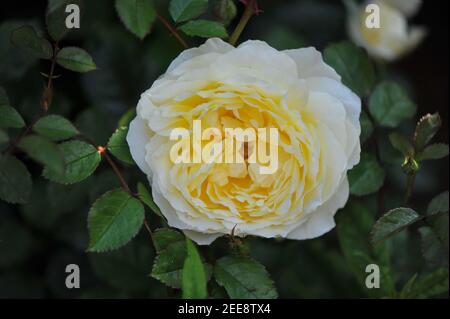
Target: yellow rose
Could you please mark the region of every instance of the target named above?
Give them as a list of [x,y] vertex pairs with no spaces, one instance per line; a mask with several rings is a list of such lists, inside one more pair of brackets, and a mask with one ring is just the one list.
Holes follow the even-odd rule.
[[[171,64],[166,73],[153,83],[152,87],[141,95],[137,108],[137,117],[131,122],[127,138],[132,156],[142,171],[148,176],[154,199],[170,226],[183,230],[185,234],[199,244],[208,244],[218,237],[233,232],[237,236],[253,235],[265,237],[282,237],[301,240],[319,236],[334,228],[334,213],[345,205],[349,194],[346,172],[359,162],[360,148],[360,99],[341,83],[339,75],[329,66],[324,63],[321,54],[313,48],[278,51],[261,41],[247,41],[236,48],[214,37],[198,48],[186,49]],[[194,120],[200,121],[203,128],[218,128],[222,131],[229,127],[254,128],[277,128],[279,135],[277,148],[278,167],[273,174],[262,174],[259,163],[249,163],[248,159],[256,149],[251,147],[239,150],[246,160],[242,163],[174,163],[170,158],[170,152],[176,141],[169,139],[174,129],[183,128],[192,131]]]
[[[368,1],[361,5],[356,5],[353,0],[345,0],[348,11],[348,31],[351,38],[356,44],[365,48],[372,57],[386,61],[393,61],[401,57],[417,47],[426,35],[425,29],[421,27],[409,27],[407,18],[415,14],[421,6],[421,0],[378,0]],[[375,15],[379,15],[379,28],[373,28],[370,22]],[[373,5],[375,5],[377,12],[373,11]]]

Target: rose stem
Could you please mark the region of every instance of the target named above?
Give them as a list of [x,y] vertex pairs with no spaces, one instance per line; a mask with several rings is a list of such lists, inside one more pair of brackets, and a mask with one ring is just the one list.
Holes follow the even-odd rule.
[[171,25],[169,21],[168,21],[162,16],[158,13],[157,12],[157,17],[164,25],[174,36],[185,49],[189,48],[188,44],[185,41],[178,32],[175,27]]
[[243,14],[238,24],[230,37],[229,42],[231,45],[235,46],[239,38],[245,27],[254,13],[255,13],[254,8],[254,7],[256,0],[250,0],[247,4]]

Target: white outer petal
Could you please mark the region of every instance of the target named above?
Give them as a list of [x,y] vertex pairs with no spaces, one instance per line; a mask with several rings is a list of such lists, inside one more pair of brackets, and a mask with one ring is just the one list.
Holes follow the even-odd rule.
[[204,54],[211,53],[225,53],[234,49],[234,47],[226,42],[218,38],[209,38],[205,43],[201,45],[197,48],[193,48],[185,50],[176,58],[172,62],[168,67],[167,72],[171,72],[172,71],[184,62],[185,62],[193,58]]
[[126,140],[129,146],[130,152],[133,159],[141,170],[149,177],[153,176],[150,168],[145,159],[146,153],[146,145],[149,141],[153,133],[148,127],[146,121],[142,119],[137,115],[130,123],[128,133],[126,137]]
[[223,235],[224,234],[217,234],[219,233],[213,234],[202,233],[198,232],[189,230],[183,230],[183,233],[192,240],[196,242],[199,245],[208,245],[210,244],[219,237]]
[[323,61],[322,54],[313,47],[306,48],[294,49],[289,50],[281,51],[291,57],[297,65],[299,77],[304,79],[312,77],[327,77],[339,81],[341,79],[334,69],[329,66]]
[[289,233],[286,238],[300,240],[315,238],[321,236],[335,227],[334,216],[338,210],[344,207],[349,197],[349,186],[347,178],[346,176],[335,194],[324,204],[317,208],[317,210],[309,215],[309,219],[298,227]]

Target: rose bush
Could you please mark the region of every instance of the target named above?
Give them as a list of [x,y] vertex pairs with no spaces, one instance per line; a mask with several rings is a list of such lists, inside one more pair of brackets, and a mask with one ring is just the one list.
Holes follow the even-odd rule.
[[[208,244],[221,235],[233,233],[238,236],[253,235],[265,237],[281,237],[300,240],[319,236],[334,228],[334,214],[346,203],[349,193],[347,171],[360,161],[360,129],[359,118],[361,107],[359,97],[341,83],[340,76],[324,62],[320,53],[313,48],[278,51],[261,41],[247,41],[236,48],[214,37],[198,48],[187,49],[173,61],[164,75],[154,82],[150,89],[142,94],[137,107],[137,115],[130,125],[127,140],[132,155],[141,170],[147,175],[151,185],[154,199],[170,226],[183,230],[185,234],[199,244]],[[192,120],[201,120],[202,127],[216,127],[222,129],[229,127],[254,128],[277,127],[280,135],[278,147],[278,170],[270,175],[259,174],[259,163],[210,163],[174,164],[168,155],[174,143],[169,137],[172,129],[181,127],[192,130]]]

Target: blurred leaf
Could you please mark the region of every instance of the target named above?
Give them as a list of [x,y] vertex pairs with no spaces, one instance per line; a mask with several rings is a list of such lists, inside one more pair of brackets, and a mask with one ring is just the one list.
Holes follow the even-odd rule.
[[441,126],[442,122],[439,113],[433,114],[428,114],[422,117],[417,124],[414,136],[414,145],[417,153],[423,150],[427,144],[428,144],[438,131]]
[[61,66],[69,70],[82,73],[91,71],[97,69],[97,68],[91,56],[83,49],[76,47],[66,47],[58,51],[56,58],[56,62]]
[[447,246],[444,242],[445,239],[439,237],[442,234],[438,234],[433,228],[429,227],[423,227],[419,229],[421,235],[422,241],[422,253],[427,263],[434,267],[445,266],[443,267],[448,267],[449,263],[448,237],[448,218],[447,221]]
[[403,287],[399,294],[399,298],[403,299],[408,298],[411,294],[411,292],[418,276],[416,272],[410,279],[409,279]]
[[186,244],[184,236],[180,233],[176,231],[168,229],[160,229],[154,232],[153,237],[154,244],[158,252],[158,254],[154,261],[151,276],[172,288],[181,288],[182,272],[184,261],[186,257]]
[[285,26],[277,25],[273,25],[267,31],[263,38],[269,45],[279,50],[295,49],[306,46],[306,40],[297,32],[292,31],[292,30]]
[[25,165],[15,157],[8,155],[0,155],[0,199],[10,203],[25,204],[28,200],[31,192],[32,184],[31,177]]
[[[0,146],[3,144],[7,143],[9,141],[9,137],[8,135],[5,131],[0,129]],[[1,151],[1,147],[0,148]]]
[[33,126],[33,130],[37,133],[44,136],[49,138],[54,141],[59,141],[71,138],[79,134],[79,132],[70,121],[63,117],[58,115],[48,115],[39,119]]
[[416,157],[416,160],[420,161],[427,160],[436,160],[444,158],[448,156],[449,154],[449,148],[448,144],[438,143],[437,144],[433,144],[429,145],[422,150]]
[[12,81],[16,81],[23,78],[25,74],[39,59],[34,56],[27,53],[27,51],[21,49],[11,44],[10,38],[11,32],[25,24],[32,24],[36,29],[38,24],[33,21],[13,20],[6,20],[0,24],[0,83],[6,83]]
[[380,166],[375,157],[367,153],[362,153],[360,163],[348,172],[348,177],[350,185],[350,193],[357,196],[362,196],[371,194],[379,190],[383,184],[385,177],[385,173],[382,167]]
[[368,139],[370,138],[373,132],[374,128],[373,124],[371,120],[365,111],[361,111],[360,119],[361,129],[361,133],[360,137],[361,143],[363,143]]
[[53,50],[51,45],[49,41],[43,38],[39,37],[34,28],[30,25],[25,25],[14,30],[11,34],[11,41],[15,46],[25,50],[30,54],[38,58],[45,59],[51,59],[53,55]]
[[406,228],[420,219],[420,215],[413,210],[408,208],[395,208],[397,209],[390,210],[379,219],[377,221],[372,229],[371,234],[371,240],[374,245],[381,242],[401,231]]
[[74,4],[80,6],[80,15],[82,12],[81,8],[82,0],[49,0],[46,12],[46,23],[48,32],[53,40],[58,41],[65,37],[67,33],[73,30],[78,30],[76,29],[68,29],[66,26],[66,20],[69,13],[65,11],[68,4]]
[[81,132],[83,135],[87,136],[92,140],[98,145],[105,145],[108,141],[110,137],[110,132],[116,128],[116,123],[115,119],[109,117],[107,113],[95,108],[89,108],[78,115],[75,122],[76,126]]
[[208,0],[170,0],[169,11],[172,17],[175,22],[180,22],[189,20],[197,17],[203,13],[207,9],[208,5]]
[[121,127],[128,127],[129,123],[133,120],[136,115],[136,110],[135,108],[131,108],[124,113],[119,120],[118,125],[119,129]]
[[153,7],[153,4],[151,0],[115,0],[115,7],[119,16],[121,20],[128,30],[132,32],[135,35],[141,40],[150,32],[152,24],[155,20],[156,16],[156,13]]
[[403,121],[412,118],[416,111],[416,106],[410,99],[400,85],[393,82],[383,82],[378,84],[370,97],[369,104],[369,108],[370,112],[374,118],[381,126],[390,127],[396,127]]
[[21,128],[25,126],[25,123],[21,115],[13,108],[9,106],[5,105],[0,105],[0,127]]
[[365,51],[348,42],[342,42],[340,43],[332,44],[327,47],[324,52],[324,58],[325,62],[335,69],[338,74],[341,75],[343,83],[346,85],[361,97],[367,96],[375,83],[375,73],[373,65]]
[[182,25],[180,28],[184,33],[190,36],[196,36],[206,38],[216,37],[223,38],[227,38],[228,36],[227,30],[225,28],[221,23],[215,21],[201,20],[193,20],[195,21],[190,21]]
[[28,202],[20,207],[21,215],[26,223],[32,227],[39,230],[45,231],[52,230],[56,225],[59,220],[63,215],[60,212],[49,205],[49,198],[46,192],[46,182],[40,178],[33,186],[30,198]]
[[182,274],[182,291],[184,299],[199,299],[206,298],[208,294],[207,291],[207,283],[205,271],[204,266],[201,259],[197,249],[195,245],[192,241],[186,238],[187,251],[187,255],[183,265]]
[[138,196],[141,201],[146,205],[156,214],[161,217],[163,217],[163,216],[158,206],[155,204],[151,195],[148,191],[146,187],[141,183],[138,183],[137,187],[138,191]]
[[85,206],[88,198],[88,193],[92,188],[89,178],[79,183],[69,185],[65,185],[52,182],[46,183],[46,191],[47,195],[46,197],[47,203],[50,207],[58,212],[58,214],[62,215],[69,212],[84,211]]
[[0,86],[0,106],[5,105],[9,105],[9,99],[6,92],[3,87]]
[[392,132],[394,133],[389,134],[389,139],[393,147],[399,151],[405,156],[411,155],[413,151],[413,147],[411,144],[402,134],[396,132]]
[[131,156],[128,144],[126,138],[128,131],[128,127],[119,127],[113,134],[109,140],[107,146],[108,150],[116,157],[120,160],[133,166],[134,162]]
[[408,290],[404,289],[405,293],[404,298],[429,298],[441,295],[441,294],[448,293],[449,287],[449,274],[447,268],[440,268],[431,273],[422,276],[414,281],[411,286]]
[[43,176],[52,181],[63,184],[73,184],[82,181],[93,173],[101,161],[101,156],[94,146],[78,140],[71,141],[68,141],[58,145],[59,150],[62,152],[66,166],[64,174],[61,174],[47,167],[44,167]]
[[446,191],[442,193],[433,198],[432,200],[429,204],[427,210],[427,215],[430,216],[436,215],[442,213],[448,213],[449,211],[449,191]]
[[26,227],[13,218],[6,214],[0,214],[0,268],[13,266],[24,261],[31,254],[32,239],[31,235]]
[[117,250],[98,254],[90,254],[90,258],[93,269],[99,278],[120,291],[127,291],[132,292],[149,290],[150,284],[150,280],[148,276],[148,270],[152,262],[152,251],[149,245],[141,243],[139,240],[133,240],[125,246]]
[[90,241],[88,251],[93,252],[101,252],[116,249],[124,245],[132,239],[139,232],[144,220],[144,208],[140,202],[127,193],[121,190],[114,190],[104,194],[93,204],[89,212],[88,225],[90,236]]
[[59,174],[64,174],[65,165],[63,157],[56,144],[40,136],[36,135],[30,135],[21,139],[19,143],[18,142],[18,147],[24,151],[29,156],[34,160],[44,165],[53,171],[57,172]]
[[[91,202],[93,202],[102,195],[108,191],[112,189],[120,188],[121,186],[120,182],[117,176],[111,169],[107,169],[99,172],[92,176],[87,180],[89,183],[89,198]],[[125,171],[123,173],[126,179]]]
[[277,298],[278,295],[273,282],[264,266],[249,257],[227,256],[218,259],[214,268],[214,276],[218,284],[224,287],[230,297],[230,298],[245,299],[272,299]]
[[[374,246],[370,243],[370,232],[374,222],[373,216],[366,206],[356,201],[352,201],[342,210],[338,214],[336,218],[337,228],[340,245],[349,266],[362,289],[371,297],[386,297],[393,296],[395,292],[394,282],[391,273],[389,255],[386,245],[382,244]],[[368,264],[375,264],[379,266],[381,275],[380,280],[380,289],[370,289],[366,288],[365,282],[367,274],[365,271]]]

